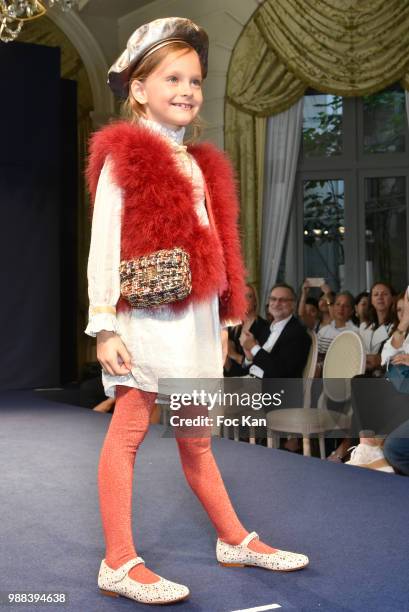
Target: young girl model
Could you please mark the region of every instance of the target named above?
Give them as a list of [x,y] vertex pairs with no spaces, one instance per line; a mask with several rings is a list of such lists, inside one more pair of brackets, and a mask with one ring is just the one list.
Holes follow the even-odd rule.
[[[116,396],[116,406],[101,453],[98,477],[101,514],[107,552],[99,571],[98,586],[108,595],[122,595],[144,603],[169,603],[185,599],[190,594],[187,587],[162,578],[146,567],[142,558],[137,556],[133,541],[131,511],[133,470],[136,453],[148,429],[150,414],[155,404],[159,378],[218,378],[222,376],[222,323],[242,318],[245,308],[244,268],[241,260],[237,227],[237,205],[231,169],[223,154],[208,143],[186,147],[183,143],[185,127],[195,122],[202,104],[202,81],[207,71],[208,38],[203,30],[187,19],[167,18],[154,21],[137,29],[128,41],[126,50],[109,71],[109,84],[116,94],[127,98],[128,120],[111,124],[93,136],[88,171],[89,184],[94,205],[91,245],[88,269],[90,305],[90,318],[86,333],[97,338],[97,356],[103,368],[103,382],[107,396]],[[177,437],[178,449],[186,479],[209,515],[218,535],[216,557],[224,565],[255,565],[275,570],[295,570],[308,564],[307,556],[276,550],[259,541],[256,533],[249,534],[234,511],[212,453],[210,437]],[[189,254],[192,285],[190,294],[182,300],[158,307],[132,308],[120,293],[120,262],[180,246]]]

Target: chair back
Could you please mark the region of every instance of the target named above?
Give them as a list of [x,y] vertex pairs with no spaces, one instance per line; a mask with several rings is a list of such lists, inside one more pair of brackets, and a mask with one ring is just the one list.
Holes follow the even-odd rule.
[[318,342],[316,333],[312,330],[308,330],[308,333],[311,338],[311,344],[306,364],[303,371],[303,408],[311,408],[311,395],[314,378],[318,356]]
[[358,334],[351,330],[346,330],[335,337],[330,345],[326,354],[323,366],[323,385],[326,396],[332,400],[340,402],[348,400],[351,395],[351,380],[354,376],[365,373],[365,353],[362,340]]
[[311,338],[311,345],[306,364],[303,371],[303,380],[313,378],[315,374],[316,367],[318,355],[318,345],[317,336],[315,332],[311,330],[307,330],[309,335]]

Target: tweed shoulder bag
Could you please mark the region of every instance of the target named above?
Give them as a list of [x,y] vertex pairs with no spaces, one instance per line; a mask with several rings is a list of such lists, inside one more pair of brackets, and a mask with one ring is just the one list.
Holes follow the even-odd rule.
[[[120,264],[120,286],[121,296],[126,299],[133,308],[148,308],[157,307],[182,300],[191,293],[192,285],[189,254],[182,247],[175,247],[171,249],[164,249],[130,260],[122,260]],[[212,211],[210,195],[205,182],[204,184],[206,205],[210,226],[216,230]]]

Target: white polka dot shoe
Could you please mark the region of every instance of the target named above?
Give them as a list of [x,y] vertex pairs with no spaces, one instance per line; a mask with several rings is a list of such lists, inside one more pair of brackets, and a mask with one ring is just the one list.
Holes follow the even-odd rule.
[[186,586],[175,583],[161,577],[159,581],[149,584],[144,584],[136,581],[128,576],[128,572],[135,566],[140,563],[145,563],[141,557],[137,557],[124,564],[116,570],[112,569],[102,560],[98,578],[98,586],[103,594],[115,597],[123,596],[144,604],[168,604],[177,602],[186,599],[189,595],[189,590]]
[[231,545],[217,539],[216,554],[217,559],[222,566],[233,567],[256,566],[275,571],[293,571],[301,569],[308,565],[309,561],[307,556],[300,554],[279,550],[275,553],[259,553],[252,550],[247,547],[248,543],[259,535],[255,532],[250,532],[239,545]]

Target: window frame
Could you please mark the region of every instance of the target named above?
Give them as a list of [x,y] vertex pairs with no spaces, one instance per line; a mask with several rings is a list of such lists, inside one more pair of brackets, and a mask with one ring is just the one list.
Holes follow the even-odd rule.
[[[304,158],[301,141],[298,165],[295,180],[292,208],[287,235],[286,251],[282,254],[285,259],[285,279],[294,286],[300,287],[305,277],[303,256],[304,240],[304,215],[303,184],[304,180],[322,180],[335,179],[344,180],[344,215],[346,231],[344,237],[345,268],[343,289],[347,289],[354,293],[367,289],[365,256],[366,252],[365,229],[365,178],[376,178],[406,176],[406,230],[409,237],[409,130],[407,116],[405,123],[405,153],[377,153],[369,155],[363,153],[363,143],[364,109],[362,97],[343,97],[343,151],[341,155],[329,157],[316,157]],[[403,90],[398,83],[382,91]],[[409,240],[407,241],[406,270],[409,271]],[[325,93],[310,89],[304,95],[315,95]]]

